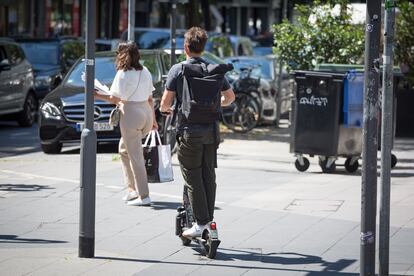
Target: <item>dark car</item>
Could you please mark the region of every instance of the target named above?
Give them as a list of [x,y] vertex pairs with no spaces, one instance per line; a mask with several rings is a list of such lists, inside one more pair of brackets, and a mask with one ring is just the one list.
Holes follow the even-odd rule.
[[[160,28],[135,28],[134,37],[135,35],[135,41],[139,49],[162,49],[167,43],[170,39],[170,29]],[[128,35],[126,30],[121,35],[120,39],[123,41],[126,41]],[[177,37],[183,36],[185,31],[177,28]]]
[[255,56],[249,57],[244,56],[238,57],[232,57],[225,60],[232,63],[236,71],[240,71],[250,67],[251,72],[249,76],[259,79],[260,84],[257,90],[258,99],[262,106],[261,117],[262,120],[277,124],[282,115],[287,115],[290,109],[293,87],[293,81],[288,73],[283,68],[282,75],[282,88],[280,92],[278,90],[279,66],[278,59],[273,55],[270,55],[262,57]]
[[[227,36],[219,34],[213,33],[208,35],[209,37],[205,46],[205,50],[221,58],[232,56],[234,56],[234,53],[230,39]],[[180,34],[176,36],[176,49],[184,51],[184,34]],[[171,49],[171,39],[169,38],[162,47],[164,49]]]
[[0,39],[0,116],[4,119],[9,119],[16,120],[20,126],[31,126],[35,120],[38,103],[33,88],[33,71],[32,67],[26,58],[24,53],[20,46],[11,40],[9,39]]
[[[63,143],[79,143],[84,120],[84,83],[81,78],[85,67],[84,61],[80,59],[71,69],[60,85],[43,99],[40,109],[39,132],[42,150],[46,153],[60,153]],[[152,75],[154,86],[156,89],[153,93],[156,105],[156,111],[158,108],[159,100],[163,92],[163,81],[162,76],[167,74],[168,69],[169,55],[161,50],[140,50],[141,63],[148,68]],[[108,123],[109,115],[114,106],[113,104],[98,100],[95,103],[95,126],[98,142],[118,142],[120,138],[120,132],[119,127],[112,128]],[[101,52],[96,53],[95,66],[95,78],[107,85],[110,86],[116,73],[115,64],[116,52]],[[157,118],[164,118],[157,112]],[[165,125],[160,122],[160,126]]]
[[95,50],[98,51],[115,51],[117,48],[120,40],[118,39],[95,39]]
[[62,38],[60,39],[16,39],[24,51],[27,58],[34,68],[35,82],[35,90],[38,98],[42,98],[56,87],[63,79],[70,68],[79,57],[84,54],[84,44],[80,40],[69,38]]

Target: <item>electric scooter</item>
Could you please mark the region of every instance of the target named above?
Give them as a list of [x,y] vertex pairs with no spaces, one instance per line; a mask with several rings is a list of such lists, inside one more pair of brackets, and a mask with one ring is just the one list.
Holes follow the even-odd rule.
[[187,189],[187,187],[184,187],[183,198],[183,205],[177,208],[178,213],[176,217],[176,235],[179,236],[184,246],[188,246],[193,241],[201,245],[205,250],[205,255],[209,258],[213,259],[216,255],[217,249],[221,241],[218,238],[217,226],[215,222],[210,222],[200,237],[192,238],[187,238],[181,235],[184,231],[192,227],[193,223],[195,223],[192,212],[192,209],[190,205]]

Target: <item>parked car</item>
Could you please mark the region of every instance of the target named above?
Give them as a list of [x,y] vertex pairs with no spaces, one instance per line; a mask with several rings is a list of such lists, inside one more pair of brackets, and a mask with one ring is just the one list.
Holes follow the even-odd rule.
[[234,56],[252,56],[253,54],[253,49],[254,45],[252,41],[249,37],[242,36],[230,35],[229,38],[231,42],[233,48]]
[[[135,35],[135,41],[137,44],[139,49],[162,49],[170,39],[170,29],[162,28],[144,28],[138,27],[140,28],[135,28],[134,37]],[[120,38],[122,41],[126,41],[128,37],[127,30],[122,33]],[[183,36],[185,31],[178,28],[176,32],[177,37]]]
[[257,90],[257,98],[261,106],[261,117],[262,121],[271,122],[277,125],[281,116],[283,115],[287,115],[290,109],[293,90],[293,81],[287,72],[283,68],[282,75],[282,88],[280,92],[278,90],[279,66],[278,59],[273,55],[269,55],[264,57],[259,57],[255,56],[249,57],[244,56],[227,58],[226,61],[232,63],[236,71],[242,71],[247,68],[251,68],[250,76],[258,79],[259,83]]
[[16,39],[24,51],[27,58],[33,66],[35,79],[34,85],[36,94],[37,97],[41,99],[56,87],[63,79],[69,69],[80,56],[84,54],[84,45],[81,41],[71,37],[61,37],[63,38],[49,39]]
[[273,51],[272,47],[267,47],[257,46],[253,48],[253,55],[256,56],[263,56],[270,55],[274,52]]
[[95,39],[95,50],[98,51],[113,51],[117,49],[120,39]]
[[23,51],[19,45],[9,39],[0,39],[0,115],[2,118],[16,120],[20,126],[31,126],[35,121],[37,109],[37,99],[33,87],[34,78],[32,66],[27,60]]
[[[220,34],[214,33],[210,34],[207,42],[205,46],[205,50],[221,58],[233,56],[234,54],[230,40],[228,37]],[[184,34],[180,34],[176,36],[176,49],[184,50]],[[167,39],[162,47],[164,49],[171,49],[171,39]]]
[[[79,59],[69,72],[60,85],[43,99],[40,109],[39,132],[42,150],[46,153],[58,153],[62,150],[62,145],[68,143],[79,143],[84,120],[84,83],[82,80],[82,73],[84,72],[85,64],[83,60]],[[141,63],[148,68],[152,75],[154,86],[156,89],[153,93],[157,112],[156,116],[160,126],[164,125],[162,120],[166,119],[158,112],[159,101],[163,92],[163,81],[162,76],[167,74],[168,70],[169,55],[161,50],[140,50]],[[95,126],[97,137],[97,142],[118,142],[120,138],[120,132],[119,127],[112,128],[108,123],[109,115],[114,105],[103,101],[97,100],[95,103]],[[116,73],[115,64],[116,52],[100,52],[96,53],[95,66],[95,78],[99,80],[104,84],[110,86]]]

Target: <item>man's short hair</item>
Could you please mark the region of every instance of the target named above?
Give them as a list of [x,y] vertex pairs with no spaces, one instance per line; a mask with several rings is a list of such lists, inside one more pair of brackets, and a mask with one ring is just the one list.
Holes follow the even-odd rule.
[[207,32],[203,29],[199,27],[193,27],[186,31],[186,32],[184,36],[184,44],[188,46],[188,48],[192,53],[199,54],[203,52],[206,43],[208,38]]

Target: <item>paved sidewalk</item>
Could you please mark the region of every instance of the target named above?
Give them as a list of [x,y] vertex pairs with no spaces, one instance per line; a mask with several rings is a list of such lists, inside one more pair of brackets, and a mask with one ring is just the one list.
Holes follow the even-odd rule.
[[[100,153],[97,158],[96,249],[96,257],[92,259],[81,259],[77,257],[79,202],[79,156],[75,150],[58,155],[46,155],[36,152],[0,158],[0,275],[185,275],[243,275],[247,276],[286,275],[359,275],[359,252],[361,184],[360,170],[354,174],[347,173],[341,165],[345,160],[338,160],[337,172],[333,174],[322,174],[315,158],[311,158],[311,168],[305,173],[297,172],[293,164],[295,158],[289,153],[288,134],[287,129],[269,130],[261,128],[245,136],[228,134],[219,151],[218,188],[216,217],[221,243],[215,261],[203,256],[201,248],[194,244],[185,248],[174,234],[176,209],[180,203],[182,188],[182,180],[176,158],[174,162],[175,183],[149,184],[153,203],[152,207],[128,207],[120,200],[124,192],[120,162],[113,153]],[[390,269],[393,275],[414,275],[414,140],[397,139],[394,151],[400,160],[392,174]]]

